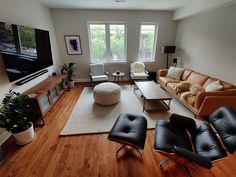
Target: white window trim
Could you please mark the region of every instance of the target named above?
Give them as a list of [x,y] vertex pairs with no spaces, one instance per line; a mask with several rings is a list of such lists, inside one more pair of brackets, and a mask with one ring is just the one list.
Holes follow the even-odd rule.
[[[92,63],[102,63],[100,62],[105,63],[126,63],[127,61],[127,22],[119,21],[87,21],[88,36],[89,40],[90,61]],[[116,61],[109,59],[111,60],[97,61],[93,59],[92,58],[92,43],[90,33],[90,24],[104,24],[106,27],[106,25],[110,25],[123,24],[125,28],[124,31],[125,34],[124,35],[125,39],[124,44],[125,49],[124,52],[124,60],[120,61]],[[107,38],[107,33],[105,34],[106,38]],[[107,39],[106,42],[107,44]]]
[[[138,55],[138,61],[145,62],[155,62],[156,53],[156,49],[158,36],[158,31],[159,23],[157,22],[141,22],[139,26],[139,40]],[[141,40],[140,42],[141,27],[143,25],[155,25],[155,31],[154,42],[153,51],[153,55],[152,59],[148,60],[145,60],[139,59],[139,54],[140,44]]]

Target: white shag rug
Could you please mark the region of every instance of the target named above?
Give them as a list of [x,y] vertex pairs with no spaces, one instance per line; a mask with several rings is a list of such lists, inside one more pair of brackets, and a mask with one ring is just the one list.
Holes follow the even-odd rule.
[[114,105],[109,106],[105,106],[99,105],[94,102],[93,95],[93,90],[89,87],[85,87],[82,92],[73,110],[71,115],[63,129],[59,135],[72,135],[85,134],[104,133],[110,131],[119,114],[124,113],[130,113],[142,115],[147,118],[148,124],[148,128],[155,128],[156,120],[168,120],[171,113],[175,112],[183,115],[193,117],[193,114],[185,108],[182,104],[177,101],[173,99],[171,102],[170,110],[166,112],[166,108],[164,104],[158,101],[146,101],[146,107],[148,111],[143,112],[143,99],[138,89],[134,94],[132,86],[127,85],[125,86],[121,86],[121,98],[120,102]]

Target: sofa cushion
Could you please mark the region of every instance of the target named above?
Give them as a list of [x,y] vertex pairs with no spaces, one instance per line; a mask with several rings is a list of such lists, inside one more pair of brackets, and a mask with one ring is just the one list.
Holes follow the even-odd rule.
[[181,77],[181,80],[186,81],[184,80],[188,80],[187,79],[191,73],[192,71],[188,69],[185,69]]
[[101,75],[97,76],[91,76],[93,81],[108,81],[108,76],[106,75]]
[[186,98],[186,102],[192,106],[194,107],[195,99],[196,101],[196,96],[190,96]]
[[167,83],[167,85],[166,85],[169,92],[171,92],[171,93],[176,95],[175,85],[179,84],[178,83],[170,82],[171,83]]
[[166,84],[170,82],[178,83],[181,81],[176,80],[166,77],[159,77],[159,83],[164,86],[166,86]]
[[[223,90],[225,90],[232,89],[234,86],[232,84],[222,81],[219,82],[223,85]],[[204,88],[209,84],[218,80],[220,79],[218,79],[209,77],[206,82],[205,82],[203,86]]]
[[231,88],[235,87],[231,84],[223,81],[220,81],[223,86],[223,90],[233,89]]
[[[184,101],[193,107],[194,107],[195,102],[196,98],[196,96],[187,96],[184,100],[182,99]],[[180,99],[181,97],[181,95],[185,93],[186,92],[184,92],[180,94]]]
[[191,72],[191,73],[187,79],[187,81],[199,84],[203,86],[206,81],[208,78],[208,76],[200,73],[195,72]]
[[131,79],[136,80],[140,80],[138,79],[142,80],[146,80],[148,76],[149,75],[144,72],[141,73],[133,73],[130,75]]
[[209,77],[206,81],[203,86],[204,88],[209,84],[214,82],[218,80],[219,79]]
[[184,70],[184,68],[182,68],[170,67],[170,69],[169,69],[167,74],[166,77],[178,80],[180,80],[182,74]]
[[205,90],[206,92],[219,91],[223,90],[223,84],[222,86],[219,80],[216,81],[211,83],[209,83],[205,88]]

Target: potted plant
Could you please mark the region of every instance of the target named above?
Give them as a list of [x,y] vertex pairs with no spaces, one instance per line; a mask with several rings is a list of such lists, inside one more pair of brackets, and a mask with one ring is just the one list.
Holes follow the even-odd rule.
[[30,142],[35,138],[35,134],[33,126],[29,112],[29,106],[26,104],[24,96],[19,93],[10,90],[8,94],[6,94],[5,98],[4,98],[0,107],[0,127],[5,129],[8,131],[10,131],[15,138],[17,142],[17,144],[22,145],[24,145]]
[[61,73],[63,74],[67,74],[67,76],[69,83],[70,88],[74,87],[74,83],[73,76],[75,76],[74,73],[75,69],[74,64],[76,63],[71,63],[71,61],[68,65],[66,64],[62,65],[61,68]]

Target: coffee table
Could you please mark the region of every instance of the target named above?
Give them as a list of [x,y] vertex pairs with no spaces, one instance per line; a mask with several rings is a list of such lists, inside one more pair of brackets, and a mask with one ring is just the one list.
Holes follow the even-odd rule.
[[[135,84],[142,94],[142,95],[144,99],[143,108],[143,113],[146,109],[145,108],[145,104],[146,100],[159,100],[164,103],[167,107],[169,109],[170,109],[170,105],[172,98],[170,95],[161,88],[160,87],[160,86],[153,81],[135,81]],[[168,104],[165,103],[164,100],[169,100]],[[134,91],[136,90],[134,86]]]

